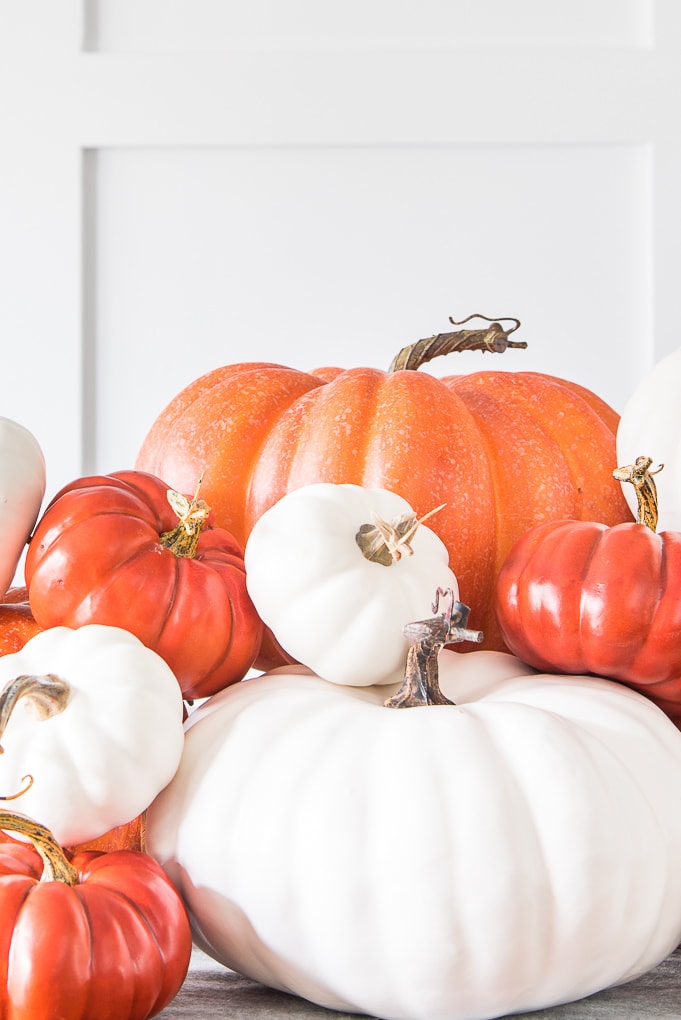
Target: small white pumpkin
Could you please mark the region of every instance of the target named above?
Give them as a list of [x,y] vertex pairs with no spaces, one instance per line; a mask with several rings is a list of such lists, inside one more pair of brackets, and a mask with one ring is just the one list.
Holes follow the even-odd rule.
[[596,678],[538,675],[506,653],[443,651],[440,659],[443,691],[458,704],[400,709],[384,707],[387,687],[350,687],[326,683],[302,666],[283,667],[218,693],[188,717],[183,757],[176,776],[147,811],[147,845],[179,889],[190,911],[196,942],[216,960],[256,980],[331,1008],[397,1020],[477,1020],[553,1006],[632,979],[660,963],[681,940],[681,732],[649,701],[622,685]]
[[[657,531],[681,531],[681,416],[679,412],[679,395],[681,391],[681,348],[656,363],[650,371],[642,377],[623,409],[618,427],[616,440],[618,465],[633,465],[639,457],[651,458],[653,468],[663,463],[664,469],[655,473],[658,501]],[[639,516],[636,489],[623,481],[622,486],[624,494],[634,515]]]
[[43,452],[34,435],[22,425],[10,419],[0,416],[0,596],[4,594],[11,585],[21,557],[38,516],[46,488],[46,470]]
[[177,680],[163,659],[124,629],[89,624],[75,630],[64,627],[49,628],[29,640],[20,651],[0,657],[0,795],[12,796],[31,782],[17,800],[17,808],[45,824],[62,845],[69,846],[95,839],[140,814],[174,775],[183,750],[182,697]]
[[248,591],[258,613],[283,649],[294,659],[328,680],[339,684],[362,685],[393,682],[402,670],[408,646],[401,629],[410,621],[425,617],[431,610],[436,589],[451,589],[458,598],[457,580],[449,566],[447,548],[437,535],[418,520],[410,504],[394,492],[351,484],[318,483],[291,491],[264,513],[254,525],[246,545],[245,560]]

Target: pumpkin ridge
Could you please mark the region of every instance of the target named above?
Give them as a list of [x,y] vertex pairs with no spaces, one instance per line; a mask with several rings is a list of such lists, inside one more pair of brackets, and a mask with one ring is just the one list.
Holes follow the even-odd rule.
[[584,589],[588,579],[590,570],[601,551],[603,532],[594,533],[593,539],[590,544],[588,554],[583,561],[583,574],[584,582],[581,587],[580,592],[578,622],[579,646],[581,663],[579,669],[575,669],[575,672],[595,673],[584,661],[583,650],[588,629],[588,619],[585,606]]
[[[355,389],[359,376],[374,384],[366,387],[361,401],[353,394],[353,402],[371,410],[378,381],[388,374],[377,369],[348,369],[328,382],[318,378],[319,385],[305,392],[281,412],[260,445],[257,461],[248,483],[245,500],[246,532],[249,536],[254,523],[271,505],[288,492],[323,480],[336,483],[355,482],[360,473],[365,486],[374,487],[367,479],[366,468],[359,473],[356,466],[366,461],[364,438],[368,431],[364,420],[361,428],[356,410],[344,396],[340,400],[337,393]],[[343,433],[345,439],[350,430],[356,431],[362,442],[358,445],[350,468],[338,462],[344,459],[338,437],[338,406],[345,411],[350,428]],[[323,440],[330,435],[337,450],[325,447],[321,455],[319,451],[319,436]],[[334,429],[327,428],[330,407],[334,412]]]
[[[240,505],[229,497],[235,484],[245,490],[250,484],[257,453],[268,436],[271,424],[306,392],[325,385],[323,380],[298,370],[269,363],[251,362],[226,366],[205,374],[178,394],[154,422],[136,458],[136,469],[155,472],[178,491],[193,491],[197,480],[208,463],[202,486],[203,497],[213,509],[216,522],[231,533],[243,548],[247,536],[245,499]],[[235,432],[239,440],[227,444],[225,438]],[[171,444],[166,443],[168,434],[172,435]],[[259,376],[266,372],[267,383]],[[235,392],[239,393],[238,401],[231,396]]]
[[572,380],[548,374],[535,372],[524,372],[523,374],[533,378],[539,377],[573,391],[579,397],[602,419],[610,431],[616,434],[620,417],[618,412],[595,392]]
[[659,581],[656,590],[652,595],[652,614],[647,621],[646,634],[631,665],[631,675],[638,687],[655,700],[667,702],[666,691],[671,687],[673,694],[671,707],[664,708],[667,714],[678,719],[679,711],[678,701],[681,688],[681,676],[670,676],[669,667],[665,670],[659,659],[664,658],[664,648],[672,642],[678,643],[678,638],[681,631],[681,606],[676,616],[669,620],[669,607],[680,606],[669,586],[675,574],[674,565],[670,565],[671,550],[675,550],[674,533],[662,532],[653,536],[651,544],[657,545],[660,551],[658,566],[655,575]]
[[[99,615],[99,606],[106,605],[110,593],[113,588],[124,581],[124,572],[138,570],[137,562],[156,554],[154,543],[144,544],[133,550],[130,554],[113,565],[105,581],[99,580],[96,591],[86,591],[81,603],[69,610],[69,615],[81,614],[82,609],[85,613],[86,622],[94,622],[97,613],[97,622],[105,622]],[[169,611],[177,589],[177,564],[173,576],[174,580],[172,591],[162,599],[160,597],[155,600],[154,613],[145,612],[142,617],[147,624],[153,619],[157,619],[158,606],[165,603],[165,615],[158,631],[153,634],[146,633],[144,643],[148,644],[150,640],[158,640],[168,618]],[[140,617],[133,611],[138,602],[136,598],[128,604],[134,615],[134,619],[139,621]],[[140,598],[144,599],[144,589],[138,593]],[[109,613],[105,608],[105,615],[108,623]]]
[[[616,458],[615,447],[616,443],[615,434],[596,409],[601,404],[608,407],[599,397],[593,404],[583,394],[583,388],[553,376],[545,376],[540,373],[516,373],[490,372],[450,378],[456,383],[455,389],[464,392],[480,389],[488,396],[498,402],[502,410],[504,404],[517,406],[537,423],[538,429],[552,440],[560,458],[569,474],[574,502],[573,515],[576,519],[592,519],[591,508],[584,505],[583,496],[583,480],[577,467],[579,459],[574,451],[583,449],[586,440],[593,440],[595,429],[611,441],[613,464]],[[545,410],[548,393],[560,395],[561,415],[566,418],[565,407],[577,413],[581,423],[588,419],[588,434],[571,434],[571,442],[564,442],[564,430],[557,428],[557,419],[550,409]],[[623,493],[620,495],[621,513],[615,518],[612,514],[603,523],[614,524],[631,518]],[[609,466],[595,461],[593,465],[601,470],[608,487],[612,488]],[[503,391],[492,392],[496,387],[503,387]],[[612,416],[619,420],[615,412],[609,408]]]
[[647,642],[655,639],[656,632],[661,630],[657,622],[662,612],[663,604],[667,591],[669,579],[668,554],[666,542],[662,536],[658,536],[660,552],[659,568],[657,572],[658,580],[657,590],[654,599],[654,611],[648,623],[647,630],[647,639],[641,647],[633,663],[633,669],[637,670],[640,660],[645,654]]
[[[235,622],[229,629],[228,641],[220,643],[221,653],[206,667],[204,676],[210,676],[217,675],[230,656],[236,636],[237,622],[236,606],[229,586],[223,585],[221,591],[226,596],[229,612],[225,617]],[[214,572],[221,573],[216,567],[201,559],[196,558],[191,569],[202,569]],[[163,624],[163,628],[159,635],[159,640],[161,642],[163,631],[170,620],[175,609],[175,593],[171,602],[168,606],[168,613]],[[180,571],[187,568],[178,563],[177,565],[178,571],[175,592],[178,588]]]
[[[579,406],[594,412],[605,434],[612,433],[613,455],[615,457],[616,428],[620,416],[603,401],[593,393],[593,401],[587,398],[588,390],[578,384],[555,377],[540,377],[539,384],[558,389],[561,393],[562,402],[565,403],[565,391],[569,392],[573,401]],[[568,467],[573,484],[575,493],[578,497],[576,515],[577,519],[587,519],[590,515],[584,504],[582,480],[571,447],[556,440],[561,453]],[[555,419],[549,414],[543,420],[546,429],[555,439],[554,432]],[[577,436],[576,439],[581,443],[583,436]],[[598,422],[594,421],[593,428],[598,427]],[[622,506],[622,512],[626,514],[625,506]],[[603,523],[613,523],[611,520]]]
[[[153,1016],[158,1003],[164,992],[164,961],[163,952],[158,937],[140,904],[122,890],[104,882],[93,882],[87,886],[82,879],[80,884],[74,888],[87,922],[91,948],[95,941],[95,920],[89,908],[88,901],[95,894],[100,901],[108,896],[117,901],[137,920],[139,926],[138,930],[144,933],[144,957],[147,970],[143,973],[138,973],[136,952],[130,950],[125,939],[121,939],[128,953],[129,967],[125,968],[128,975],[126,983],[129,1000],[123,1007],[125,1015],[137,1015],[141,1001],[144,1006],[144,1016],[148,1017]],[[158,986],[150,995],[143,985],[149,985],[149,955],[153,950],[157,963]],[[93,1014],[85,1010],[83,1016],[96,1015],[97,1003],[92,1003],[88,997],[88,1005],[93,1007]],[[94,962],[94,955],[91,951],[91,958]]]

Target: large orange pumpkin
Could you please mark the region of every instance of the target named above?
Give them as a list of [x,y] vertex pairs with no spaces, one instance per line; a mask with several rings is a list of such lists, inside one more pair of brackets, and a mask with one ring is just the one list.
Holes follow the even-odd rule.
[[594,520],[610,525],[633,519],[619,485],[612,477],[618,414],[593,392],[572,382],[539,373],[491,371],[441,378],[413,370],[436,355],[458,349],[500,350],[525,344],[507,340],[509,331],[496,322],[484,330],[463,330],[426,339],[401,351],[388,372],[372,368],[322,369],[309,373],[272,363],[239,363],[211,370],[180,391],[154,422],[139,452],[135,467],[162,477],[180,491],[189,491],[203,474],[203,496],[213,508],[217,525],[228,529],[243,546],[258,516],[289,490],[321,481],[388,488],[402,495],[420,516],[443,503],[447,504],[428,522],[447,547],[463,600],[473,608],[471,623],[485,632],[484,648],[504,648],[494,615],[494,587],[499,568],[517,537],[534,525],[555,518]]

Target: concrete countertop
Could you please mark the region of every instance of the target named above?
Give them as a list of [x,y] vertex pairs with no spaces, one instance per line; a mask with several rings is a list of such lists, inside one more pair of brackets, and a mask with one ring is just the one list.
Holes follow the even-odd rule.
[[[185,1018],[208,1020],[215,1018],[253,1018],[299,1020],[347,1020],[348,1014],[325,1009],[293,996],[269,989],[220,966],[195,949],[187,979],[177,997],[159,1016],[166,1020]],[[681,1020],[681,946],[656,968],[633,982],[601,992],[586,999],[549,1009],[514,1015],[515,1020]]]

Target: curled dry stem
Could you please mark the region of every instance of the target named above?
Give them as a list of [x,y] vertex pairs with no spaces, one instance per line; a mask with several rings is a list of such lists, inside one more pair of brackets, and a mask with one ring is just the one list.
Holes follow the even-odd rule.
[[499,322],[478,313],[474,314],[458,322],[450,317],[450,323],[454,325],[462,325],[477,317],[491,324],[487,328],[475,330],[470,329],[439,334],[416,341],[400,350],[389,367],[390,373],[402,370],[415,370],[436,357],[443,356],[456,351],[477,350],[484,352],[502,353],[508,348],[526,348],[528,343],[509,339],[510,334],[520,327],[520,320],[510,317],[504,317],[505,321],[511,321],[514,325],[506,329]]

